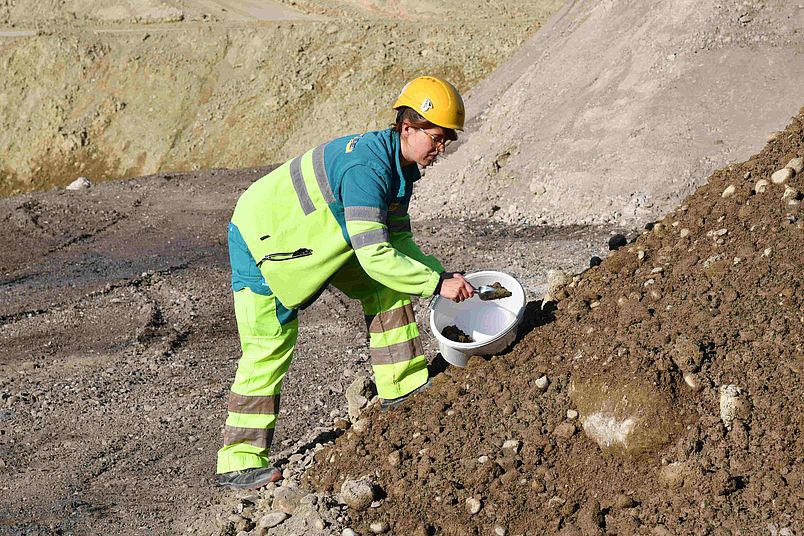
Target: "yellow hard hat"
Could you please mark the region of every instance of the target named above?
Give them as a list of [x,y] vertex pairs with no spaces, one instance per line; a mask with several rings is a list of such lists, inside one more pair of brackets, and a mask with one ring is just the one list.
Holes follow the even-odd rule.
[[430,122],[440,127],[457,130],[463,130],[465,110],[463,100],[454,86],[445,80],[432,76],[423,76],[415,79],[406,84],[393,105],[394,110],[405,106],[410,107]]

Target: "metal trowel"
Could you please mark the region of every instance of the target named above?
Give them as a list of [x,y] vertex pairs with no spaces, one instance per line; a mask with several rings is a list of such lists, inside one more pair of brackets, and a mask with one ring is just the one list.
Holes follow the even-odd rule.
[[485,301],[505,298],[512,295],[510,291],[501,286],[482,285],[475,289],[477,295],[480,300]]

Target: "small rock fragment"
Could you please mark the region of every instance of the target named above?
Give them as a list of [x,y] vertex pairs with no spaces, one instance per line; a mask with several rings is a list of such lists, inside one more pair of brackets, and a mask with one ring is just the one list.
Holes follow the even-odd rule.
[[480,500],[474,497],[466,498],[466,505],[467,511],[471,514],[469,515],[474,515],[478,513],[481,509],[482,505]]
[[673,462],[660,468],[658,476],[659,483],[670,489],[677,489],[683,486],[685,480],[686,466],[680,462]]
[[535,383],[536,388],[543,392],[547,389],[550,383],[549,378],[545,375],[543,375],[536,380]]
[[766,179],[761,179],[756,182],[756,183],[754,187],[754,190],[757,194],[765,192],[769,183]]
[[494,527],[494,532],[495,536],[506,536],[507,530],[503,527],[498,525]]
[[731,430],[734,419],[745,420],[750,416],[750,404],[743,392],[741,388],[733,384],[720,386],[720,411],[721,419],[727,429]]
[[735,193],[736,189],[737,188],[733,185],[728,185],[723,191],[721,195],[722,198],[726,198],[730,197]]
[[574,422],[563,422],[554,429],[553,434],[554,435],[563,439],[568,439],[574,435],[576,431],[576,427]]
[[785,167],[791,169],[795,172],[796,176],[804,171],[804,158],[800,157],[796,157],[798,158],[791,159]]
[[627,495],[621,493],[616,496],[614,500],[614,504],[617,508],[621,509],[634,508],[638,503],[634,499]]
[[786,167],[774,172],[771,176],[771,182],[774,184],[783,184],[793,177],[795,172],[791,169]]
[[368,377],[361,375],[357,375],[346,391],[346,396],[347,400],[349,417],[352,422],[356,421],[360,414],[362,409],[364,409],[373,395],[372,382]]
[[792,187],[788,186],[787,185],[781,199],[784,200],[791,199],[795,199],[797,198],[799,194],[798,190]]
[[66,188],[68,190],[78,190],[89,189],[92,185],[91,181],[85,177],[79,177],[68,185]]
[[358,536],[356,532],[353,529],[349,528],[345,528],[342,532],[342,536]]
[[388,523],[384,521],[372,522],[369,527],[372,533],[377,534],[382,534],[389,531],[390,527]]
[[263,516],[258,522],[258,526],[262,528],[272,528],[277,526],[283,522],[291,516],[284,512],[273,512]]
[[685,238],[690,235],[690,230],[687,228],[682,228],[679,233],[679,235],[681,238]]
[[570,410],[567,410],[566,415],[569,420],[573,420],[577,419],[579,415],[578,411],[572,409],[568,409]]
[[688,372],[684,374],[683,378],[686,384],[689,388],[695,392],[700,391],[703,387],[702,383],[698,378],[696,374]]
[[608,247],[610,251],[614,251],[626,245],[627,245],[627,239],[625,235],[617,233],[609,238],[608,243]]
[[391,466],[398,466],[401,460],[401,455],[399,450],[395,450],[390,453],[389,454],[387,458],[388,462]]
[[359,480],[347,480],[342,484],[340,496],[342,502],[350,508],[359,511],[366,510],[375,499],[374,484],[369,478],[364,478]]
[[515,453],[519,453],[518,452],[521,446],[521,442],[514,439],[509,439],[511,440],[506,440],[502,446],[502,450],[511,450]]
[[271,509],[278,512],[284,512],[292,515],[298,507],[302,498],[305,494],[296,487],[294,486],[283,485],[277,488],[274,493],[274,498],[272,504]]

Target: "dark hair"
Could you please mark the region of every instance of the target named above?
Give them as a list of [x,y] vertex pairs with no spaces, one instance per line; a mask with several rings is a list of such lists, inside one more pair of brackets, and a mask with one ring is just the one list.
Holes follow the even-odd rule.
[[[401,133],[403,122],[406,121],[414,127],[424,129],[435,127],[438,126],[429,121],[413,109],[404,105],[398,111],[396,121],[391,127],[391,129]],[[447,140],[456,140],[457,138],[456,132],[452,129],[444,128]]]
[[390,127],[394,130],[401,133],[403,121],[406,121],[415,127],[424,129],[433,127],[434,126],[431,122],[427,120],[412,108],[403,105],[398,111],[395,123]]

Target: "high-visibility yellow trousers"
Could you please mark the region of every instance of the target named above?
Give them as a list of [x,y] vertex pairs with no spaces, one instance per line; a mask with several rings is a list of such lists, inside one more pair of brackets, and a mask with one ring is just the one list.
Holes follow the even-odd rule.
[[[235,312],[242,351],[229,399],[228,414],[224,429],[224,445],[218,452],[217,473],[270,466],[269,453],[277,420],[282,381],[289,368],[298,334],[298,319],[294,311],[288,311],[273,296],[254,293],[248,287],[234,293]],[[329,282],[350,297],[361,301],[369,332],[371,361],[378,393],[381,398],[391,399],[410,393],[428,380],[427,365],[409,296],[389,289],[368,276],[353,257]]]

